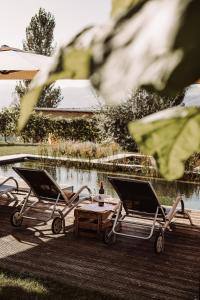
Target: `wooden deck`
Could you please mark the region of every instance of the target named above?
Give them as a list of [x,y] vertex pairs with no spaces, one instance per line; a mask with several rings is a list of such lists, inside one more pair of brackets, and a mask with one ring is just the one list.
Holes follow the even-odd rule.
[[[52,235],[50,230],[51,224],[41,225],[25,220],[21,228],[12,228],[9,218],[13,208],[6,206],[6,200],[5,199],[0,202],[5,205],[0,207],[0,267],[19,272],[29,272],[44,277],[48,277],[74,286],[78,286],[99,291],[103,294],[108,295],[112,295],[126,299],[160,299],[173,300],[178,299],[199,300],[200,290],[200,228],[196,227],[192,228],[188,225],[177,226],[173,232],[166,233],[165,246],[165,253],[161,255],[154,254],[153,247],[153,239],[149,241],[134,240],[118,238],[116,244],[111,246],[107,246],[93,235],[83,234],[76,238],[71,230],[67,230],[65,234],[61,234],[57,236]],[[191,213],[194,223],[200,227],[200,211]],[[73,224],[73,214],[68,219],[67,225]]]

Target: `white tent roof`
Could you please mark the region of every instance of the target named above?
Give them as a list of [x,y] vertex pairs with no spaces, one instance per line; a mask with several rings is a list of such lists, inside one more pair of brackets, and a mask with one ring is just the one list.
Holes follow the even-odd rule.
[[0,47],[0,79],[16,79],[14,80],[23,79],[32,79],[39,70],[42,69],[46,68],[51,62],[52,58],[42,55],[36,54],[18,49],[9,47],[10,46],[3,45],[5,46]]

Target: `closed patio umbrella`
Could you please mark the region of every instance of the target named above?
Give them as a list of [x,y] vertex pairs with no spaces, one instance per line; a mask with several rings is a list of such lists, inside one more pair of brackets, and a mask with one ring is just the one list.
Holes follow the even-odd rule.
[[8,79],[9,80],[29,80],[33,78],[37,72],[41,69],[43,69],[48,66],[51,62],[51,57],[46,56],[33,53],[10,47],[6,45],[4,45],[0,47],[0,80]]

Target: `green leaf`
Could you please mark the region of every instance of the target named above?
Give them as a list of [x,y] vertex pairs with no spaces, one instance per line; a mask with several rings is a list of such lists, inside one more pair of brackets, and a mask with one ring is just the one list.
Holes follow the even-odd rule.
[[131,135],[139,145],[142,152],[146,154],[153,155],[157,162],[160,172],[166,179],[171,180],[179,178],[184,174],[184,163],[186,159],[190,157],[192,153],[200,151],[200,109],[196,108],[183,108],[179,107],[177,108],[171,108],[144,118],[142,120],[134,122],[130,122],[129,129]]
[[116,16],[122,13],[131,7],[135,5],[140,2],[142,1],[140,0],[112,0],[112,9],[111,14],[112,16]]
[[39,86],[30,91],[21,99],[20,108],[20,116],[18,122],[18,131],[20,131],[23,129],[27,122],[39,97],[42,90],[42,86]]
[[78,49],[71,47],[65,51],[63,61],[64,73],[65,78],[78,79],[88,79],[90,74],[90,68],[91,50],[89,49]]

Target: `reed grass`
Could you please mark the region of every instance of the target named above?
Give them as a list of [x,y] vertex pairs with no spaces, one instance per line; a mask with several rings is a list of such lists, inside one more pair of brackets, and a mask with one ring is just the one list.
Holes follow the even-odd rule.
[[106,142],[99,144],[101,143],[85,142],[77,142],[69,140],[70,141],[63,141],[50,145],[42,144],[38,150],[39,154],[43,156],[63,157],[87,159],[99,159],[107,156],[111,156],[122,152],[122,151],[121,147],[117,144],[113,142],[108,143]]

